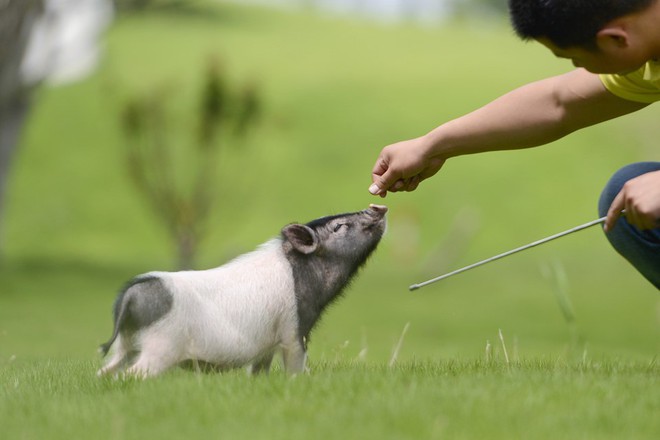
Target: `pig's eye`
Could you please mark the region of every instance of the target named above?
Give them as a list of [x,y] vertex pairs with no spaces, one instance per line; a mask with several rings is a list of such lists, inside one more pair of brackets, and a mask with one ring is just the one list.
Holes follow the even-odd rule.
[[342,228],[343,227],[348,225],[341,223],[334,226],[333,232],[339,232]]

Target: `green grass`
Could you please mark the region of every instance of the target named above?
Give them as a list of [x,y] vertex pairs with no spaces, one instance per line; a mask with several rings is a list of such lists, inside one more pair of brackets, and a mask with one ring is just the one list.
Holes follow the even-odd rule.
[[3,431],[8,438],[37,439],[79,438],[88,434],[100,439],[181,438],[188,436],[263,439],[305,438],[312,436],[324,438],[400,438],[457,439],[492,438],[655,439],[660,425],[657,417],[649,417],[658,406],[657,395],[650,392],[658,383],[658,366],[615,361],[568,364],[561,361],[527,361],[507,365],[503,361],[461,360],[404,363],[391,368],[346,361],[311,363],[311,374],[288,379],[281,371],[274,371],[269,376],[249,377],[243,371],[207,375],[176,371],[149,381],[98,379],[92,376],[95,366],[92,362],[54,360],[39,364],[5,366],[0,372],[2,397],[0,403]]
[[[388,196],[389,228],[380,248],[343,298],[328,310],[311,337],[310,374],[289,380],[279,369],[268,377],[246,378],[243,372],[204,376],[177,371],[147,382],[98,380],[93,374],[101,362],[95,348],[111,335],[111,304],[122,283],[139,272],[171,269],[175,257],[164,230],[130,184],[125,168],[117,114],[126,97],[165,85],[174,89],[174,129],[190,125],[194,94],[209,56],[220,55],[236,84],[252,77],[264,92],[264,120],[243,146],[229,152],[217,187],[219,204],[198,267],[216,266],[274,236],[284,224],[361,208],[376,200],[368,194],[371,166],[383,145],[421,134],[448,119],[465,113],[516,86],[570,68],[538,45],[519,43],[503,21],[486,28],[458,22],[436,29],[378,25],[274,12],[256,8],[194,2],[199,6],[177,14],[167,9],[119,18],[107,35],[105,61],[96,75],[80,84],[40,90],[12,171],[4,234],[6,247],[0,270],[0,438],[184,438],[189,435],[235,438],[516,438],[657,438],[660,397],[656,359],[660,340],[657,292],[612,251],[596,227],[411,293],[406,286],[593,219],[599,190],[612,172],[627,162],[658,159],[655,143],[658,108],[585,130],[542,149],[457,158],[413,193]],[[409,324],[394,369],[386,367],[405,327]],[[561,267],[567,282],[563,288],[546,267]],[[505,364],[498,331],[502,329],[511,364]],[[574,322],[566,322],[566,294],[572,304]],[[492,363],[485,362],[486,343],[492,346]]]

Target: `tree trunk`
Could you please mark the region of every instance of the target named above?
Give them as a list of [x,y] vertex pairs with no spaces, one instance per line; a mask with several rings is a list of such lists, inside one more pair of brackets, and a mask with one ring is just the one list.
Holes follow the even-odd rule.
[[197,255],[198,240],[194,232],[188,231],[182,231],[177,234],[176,240],[177,244],[177,254],[178,258],[177,265],[177,270],[189,270],[194,268],[196,253]]
[[5,242],[4,235],[5,201],[9,171],[12,157],[20,135],[21,129],[28,113],[29,106],[25,97],[21,97],[14,102],[0,108],[0,260],[4,253]]
[[43,10],[42,0],[5,0],[0,2],[0,258],[4,251],[4,206],[8,175],[12,157],[17,146],[22,127],[28,113],[30,88],[23,83],[20,68],[27,46],[32,26]]

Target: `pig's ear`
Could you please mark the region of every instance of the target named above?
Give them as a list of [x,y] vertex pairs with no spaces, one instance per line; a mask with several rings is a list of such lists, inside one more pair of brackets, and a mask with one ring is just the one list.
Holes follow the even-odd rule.
[[291,243],[294,249],[304,254],[311,254],[318,248],[319,240],[314,230],[307,226],[299,224],[292,224],[282,228],[282,234],[285,238],[285,239]]

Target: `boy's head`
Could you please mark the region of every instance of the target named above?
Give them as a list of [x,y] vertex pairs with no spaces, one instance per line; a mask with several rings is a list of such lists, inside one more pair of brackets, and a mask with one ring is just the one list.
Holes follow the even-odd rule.
[[547,39],[559,48],[580,47],[586,49],[596,49],[596,35],[609,22],[617,18],[640,11],[652,4],[657,0],[508,0],[511,22],[516,32],[522,39],[529,40]]

